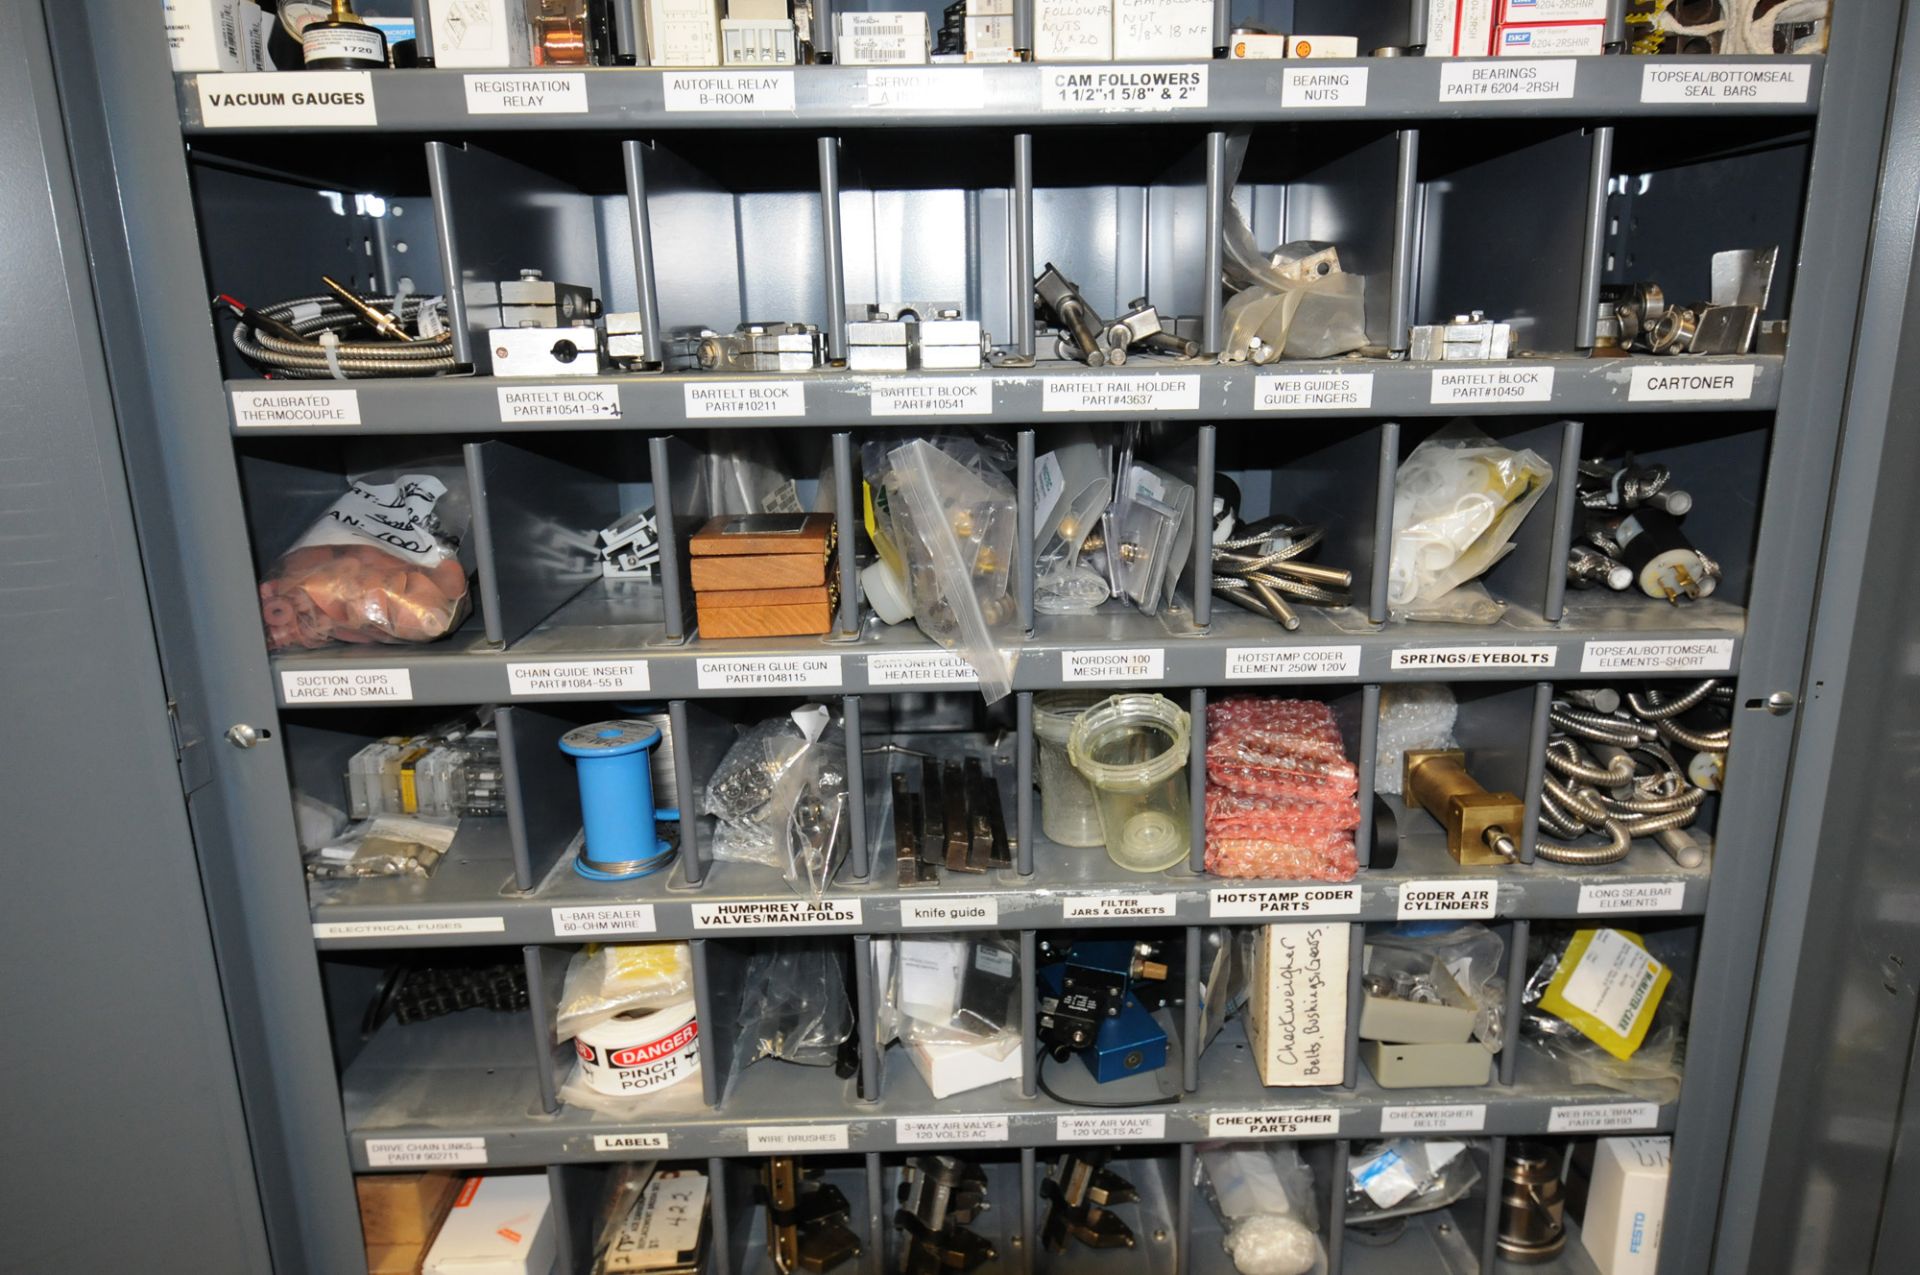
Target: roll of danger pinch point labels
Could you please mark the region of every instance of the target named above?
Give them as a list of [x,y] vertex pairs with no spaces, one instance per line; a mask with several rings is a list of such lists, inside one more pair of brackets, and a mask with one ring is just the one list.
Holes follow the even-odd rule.
[[573,1040],[583,1076],[589,1088],[608,1096],[630,1096],[662,1089],[697,1074],[700,1066],[695,1005],[691,1000],[658,1010],[617,1017],[580,1032]]

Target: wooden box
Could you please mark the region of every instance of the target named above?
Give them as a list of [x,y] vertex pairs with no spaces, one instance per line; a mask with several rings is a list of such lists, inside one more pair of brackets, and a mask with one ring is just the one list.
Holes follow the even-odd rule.
[[690,578],[696,594],[713,591],[780,590],[826,586],[836,538],[835,518],[828,514],[777,514],[773,515],[731,515],[713,518],[689,540]]

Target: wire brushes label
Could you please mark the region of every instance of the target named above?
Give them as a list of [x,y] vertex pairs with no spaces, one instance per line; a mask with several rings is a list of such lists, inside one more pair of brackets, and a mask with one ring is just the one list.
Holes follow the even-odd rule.
[[409,670],[402,668],[354,668],[311,672],[286,670],[281,672],[282,702],[287,704],[326,702],[411,701],[413,697]]
[[1287,680],[1315,680],[1356,677],[1359,673],[1361,646],[1273,647],[1268,646],[1227,648],[1225,652],[1224,680],[1278,681]]
[[622,416],[618,385],[536,385],[515,387],[496,387],[499,416],[501,423],[537,421],[562,421],[580,419],[618,419]]
[[1475,101],[1522,101],[1572,98],[1575,92],[1577,64],[1573,59],[1526,58],[1514,60],[1492,60],[1448,61],[1442,66],[1438,100],[1442,102]]
[[827,898],[817,903],[801,899],[722,903],[692,904],[694,930],[750,930],[860,927],[863,923],[862,900]]
[[357,71],[303,71],[295,73],[271,72],[204,74],[195,78],[202,123],[208,128],[250,128],[361,127],[378,125],[371,74]]
[[517,71],[503,74],[469,74],[464,76],[466,108],[469,115],[585,113],[588,109],[586,75],[579,73],[538,73]]
[[1581,673],[1631,673],[1673,671],[1696,672],[1723,672],[1731,669],[1735,641],[1731,638],[1708,639],[1611,641],[1593,640],[1583,644]]
[[1552,400],[1555,369],[1543,367],[1499,367],[1482,365],[1474,367],[1440,368],[1431,372],[1429,402],[1433,404],[1482,404],[1548,402]]
[[1003,1116],[978,1116],[974,1117],[906,1117],[895,1119],[895,1140],[902,1146],[955,1144],[960,1143],[1006,1143],[1010,1137],[1008,1117]]
[[794,1152],[843,1151],[849,1149],[849,1124],[831,1125],[769,1126],[748,1126],[748,1153],[757,1154],[774,1154]]
[[1165,1113],[1118,1115],[1063,1115],[1056,1117],[1056,1142],[1101,1142],[1165,1139]]
[[999,919],[998,900],[990,896],[976,895],[953,898],[906,899],[899,904],[902,928],[925,928],[940,929],[997,926]]
[[[1807,65],[1782,66],[1757,63],[1741,63],[1728,65],[1648,65],[1643,68],[1640,102],[1645,103],[1806,103],[1810,89],[1811,67]],[[1666,59],[1652,59],[1659,64]]]
[[1050,413],[1081,412],[1113,413],[1199,411],[1200,378],[1192,375],[1153,375],[1047,376],[1044,380],[1042,411]]
[[1382,1134],[1399,1133],[1479,1132],[1484,1128],[1487,1107],[1483,1104],[1463,1105],[1384,1106],[1381,1111],[1380,1130]]
[[1650,1102],[1619,1102],[1613,1103],[1566,1105],[1550,1108],[1548,1132],[1554,1134],[1653,1129],[1658,1125],[1658,1106]]
[[550,696],[646,693],[651,690],[648,664],[645,660],[623,661],[572,660],[549,662],[514,662],[507,665],[510,695],[516,698]]
[[663,73],[664,108],[668,112],[793,112],[795,108],[794,72],[788,71],[728,72],[701,70]]
[[1042,72],[1041,109],[1117,112],[1156,112],[1207,107],[1209,68],[1204,64],[1169,66],[1096,67],[1048,67]]
[[303,388],[299,389],[238,390],[230,393],[235,423],[239,428],[287,428],[362,425],[357,391],[353,389],[327,388]]
[[1264,374],[1255,377],[1254,411],[1301,411],[1366,410],[1372,407],[1374,373],[1357,373],[1292,375]]
[[1593,882],[1581,884],[1577,901],[1577,912],[1581,915],[1612,913],[1633,913],[1637,914],[1679,912],[1684,908],[1686,886],[1683,882],[1619,884]]
[[459,1137],[455,1138],[414,1138],[366,1139],[365,1146],[369,1168],[477,1166],[489,1163],[485,1137]]
[[315,922],[312,926],[314,938],[324,940],[381,939],[393,937],[505,932],[505,921],[503,916],[481,916],[333,922]]
[[1280,101],[1284,108],[1363,108],[1367,105],[1369,70],[1361,67],[1317,63],[1309,66],[1287,68],[1283,71]]
[[1211,1138],[1338,1137],[1340,1125],[1340,1114],[1336,1109],[1276,1109],[1208,1113],[1207,1134]]
[[1751,398],[1758,366],[1751,364],[1719,365],[1674,365],[1662,362],[1653,366],[1637,366],[1632,369],[1628,398],[1632,401],[1746,401]]
[[1073,896],[1062,899],[1062,921],[1087,920],[1123,920],[1153,917],[1173,917],[1177,911],[1177,897],[1173,895],[1116,894],[1093,896]]
[[1218,888],[1210,890],[1210,918],[1229,918],[1290,919],[1305,916],[1357,915],[1361,910],[1362,892],[1357,884],[1255,888]]
[[561,939],[590,936],[642,934],[650,934],[657,931],[653,904],[610,905],[555,907],[550,909],[554,936]]
[[992,382],[986,378],[961,378],[934,380],[915,378],[891,382],[877,378],[867,383],[870,414],[874,417],[948,415],[990,415],[992,411]]

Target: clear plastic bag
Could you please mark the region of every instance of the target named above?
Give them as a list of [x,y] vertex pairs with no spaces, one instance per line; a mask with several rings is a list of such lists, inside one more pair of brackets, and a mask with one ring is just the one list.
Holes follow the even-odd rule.
[[1367,936],[1366,973],[1424,972],[1428,962],[1438,961],[1475,1005],[1475,1037],[1492,1053],[1498,1053],[1504,1040],[1505,979],[1500,970],[1506,947],[1499,933],[1477,922],[1406,922]]
[[1322,701],[1245,695],[1208,704],[1206,819],[1207,871],[1220,876],[1277,879],[1350,880],[1358,869],[1353,831],[1360,825],[1357,766],[1346,758],[1344,741],[1330,707]]
[[1469,1194],[1481,1175],[1466,1143],[1451,1140],[1402,1138],[1363,1147],[1350,1159],[1346,1189],[1346,1219],[1349,1225],[1374,1223],[1443,1208]]
[[1457,747],[1454,731],[1459,706],[1452,690],[1445,683],[1413,683],[1382,687],[1376,749],[1375,792],[1391,796],[1400,796],[1404,785],[1404,755],[1409,750],[1450,749]]
[[840,952],[832,942],[802,939],[760,940],[745,967],[731,1075],[739,1076],[747,1066],[766,1057],[809,1066],[835,1065],[841,1045],[853,1034],[854,1019]]
[[1018,1000],[1020,991],[1017,944],[998,934],[966,937],[903,938],[894,943],[889,978],[882,995],[895,1036],[909,1045],[977,1045],[987,1041],[1005,1042],[1010,1050],[1020,1039]]
[[1534,967],[1522,992],[1522,1036],[1560,1064],[1574,1083],[1598,1085],[1665,1104],[1677,1100],[1684,1063],[1687,1009],[1692,995],[1686,970],[1692,960],[1689,939],[1678,932],[1654,932],[1638,935],[1647,952],[1668,969],[1670,975],[1643,1040],[1628,1058],[1615,1057],[1570,1022],[1541,1008],[1540,1001],[1555,973],[1575,931],[1565,930],[1542,934],[1533,956]]
[[1449,598],[1461,586],[1485,573],[1512,549],[1511,539],[1553,478],[1552,466],[1535,452],[1501,447],[1467,424],[1453,423],[1418,445],[1401,465],[1396,476],[1388,602],[1396,619],[1427,619],[1466,623],[1492,623],[1505,608],[1480,589]]
[[796,775],[807,752],[817,744],[829,750],[837,748],[844,768],[844,737],[824,705],[808,704],[786,715],[761,721],[745,729],[723,757],[703,792],[702,812],[717,819],[711,851],[715,860],[757,863],[787,873],[789,828],[794,798],[801,791],[803,776],[815,773],[810,767]]
[[1197,1149],[1196,1184],[1201,1186],[1224,1231],[1223,1247],[1241,1275],[1324,1275],[1329,1260],[1317,1231],[1317,1209],[1312,1169],[1302,1160],[1296,1147],[1286,1142],[1204,1144]]
[[[813,738],[777,781],[773,807],[786,812],[779,834],[782,874],[792,890],[818,904],[848,851],[851,837],[847,790],[847,765],[844,732],[830,722]],[[827,711],[820,706],[809,706],[816,714]]]
[[382,815],[348,826],[343,833],[319,846],[306,859],[306,871],[310,879],[319,880],[395,876],[428,877],[449,849],[461,823],[457,817]]
[[469,515],[463,472],[455,466],[401,474],[375,473],[358,478],[279,559],[258,588],[270,651],[322,647],[332,643],[423,643],[443,637],[459,625],[471,611],[466,567],[459,557]]
[[638,1010],[657,1010],[689,1000],[693,994],[693,977],[689,944],[683,943],[595,944],[576,950],[569,962],[555,1016],[555,1041],[564,1041],[616,1016]]

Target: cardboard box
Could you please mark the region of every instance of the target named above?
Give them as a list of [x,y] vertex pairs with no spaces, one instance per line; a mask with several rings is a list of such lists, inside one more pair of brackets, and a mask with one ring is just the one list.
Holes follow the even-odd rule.
[[1580,1240],[1602,1275],[1655,1275],[1671,1168],[1671,1140],[1666,1137],[1617,1137],[1597,1139],[1585,1215],[1580,1226]]
[[926,64],[931,49],[927,15],[917,12],[835,13],[835,61],[842,65],[893,66]]
[[424,1275],[548,1275],[555,1261],[556,1245],[549,1184],[544,1172],[503,1174],[467,1178],[430,1249],[423,1269]]
[[175,72],[238,72],[250,69],[248,53],[250,33],[260,9],[252,0],[162,0],[164,21],[172,68]]
[[1275,60],[1286,58],[1289,37],[1281,34],[1245,33],[1232,36],[1228,49],[1229,60]]
[[368,1245],[365,1251],[369,1275],[421,1275],[426,1251],[425,1243],[414,1244]]
[[1426,56],[1484,57],[1490,55],[1497,21],[1499,0],[1427,0],[1428,18]]
[[1493,1056],[1481,1043],[1472,1041],[1460,1044],[1401,1044],[1363,1039],[1360,1043],[1361,1055],[1376,1083],[1383,1089],[1482,1086],[1491,1082]]
[[1502,24],[1533,24],[1567,22],[1603,22],[1607,19],[1608,0],[1501,0],[1499,20]]
[[1496,39],[1496,55],[1501,56],[1561,56],[1598,55],[1604,51],[1604,23],[1564,23],[1556,24],[1500,27]]
[[1357,37],[1292,35],[1287,38],[1287,57],[1298,59],[1324,59],[1351,58],[1359,56]]
[[431,1240],[451,1207],[462,1180],[450,1171],[401,1174],[362,1174],[354,1178],[364,1237],[368,1245],[423,1245]]
[[522,0],[429,0],[430,34],[435,66],[446,68],[504,68],[532,66],[531,29]]
[[1018,60],[1014,40],[1014,20],[1011,14],[975,16],[971,14],[964,19],[963,37],[966,61],[985,63],[1010,63]]
[[1114,25],[1113,58],[1117,61],[1157,61],[1211,59],[1214,45],[1214,9],[1212,0],[1113,0]]
[[1023,1050],[1017,1041],[982,1042],[978,1045],[907,1045],[909,1055],[936,1100],[1006,1080],[1018,1080],[1022,1071]]
[[1114,0],[1034,0],[1034,59],[1039,62],[1080,62],[1113,60]]
[[720,0],[647,0],[645,11],[650,65],[662,67],[715,67],[721,64]]
[[1262,1082],[1270,1086],[1322,1086],[1343,1084],[1345,1063],[1350,924],[1330,922],[1291,922],[1258,927],[1247,1020],[1249,1041]]

